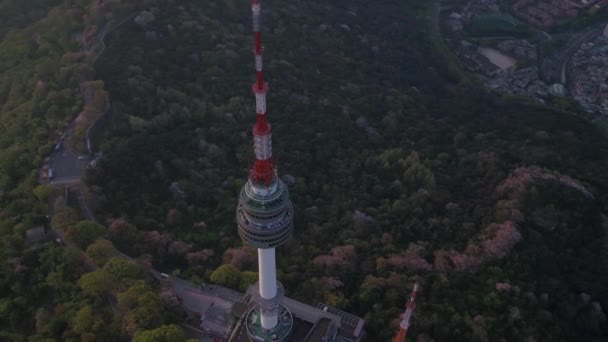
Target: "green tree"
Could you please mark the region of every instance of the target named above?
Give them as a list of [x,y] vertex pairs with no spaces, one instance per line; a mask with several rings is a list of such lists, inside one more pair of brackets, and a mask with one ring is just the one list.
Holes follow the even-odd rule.
[[146,294],[152,292],[152,288],[143,280],[138,280],[133,283],[126,291],[119,293],[117,299],[119,304],[129,309],[130,309],[136,306],[141,298]]
[[94,297],[100,297],[106,293],[110,289],[111,283],[111,278],[107,273],[102,270],[98,270],[93,272],[87,273],[80,277],[78,284],[81,289],[88,295]]
[[67,247],[62,250],[61,257],[61,263],[57,265],[56,270],[61,273],[63,278],[70,281],[74,281],[80,277],[80,275],[86,271],[83,264],[81,252],[77,249],[72,247]]
[[107,240],[103,239],[99,239],[90,245],[86,250],[86,254],[94,260],[99,266],[103,266],[109,259],[117,255],[118,252],[111,242]]
[[118,301],[121,306],[129,310],[125,316],[123,322],[125,329],[128,333],[133,334],[137,331],[143,329],[149,329],[159,325],[162,321],[162,304],[159,295],[154,291],[150,287],[145,281],[140,280],[134,282],[127,290],[118,294]]
[[121,282],[121,283],[129,279],[134,280],[143,279],[145,274],[142,268],[134,262],[130,260],[118,257],[113,257],[107,261],[103,267],[104,272],[110,275],[115,279]]
[[229,264],[224,264],[219,267],[212,273],[210,277],[211,281],[217,284],[228,287],[233,288],[239,288],[241,281],[241,272],[233,266]]
[[67,230],[70,226],[74,225],[76,221],[78,216],[76,211],[72,208],[68,207],[64,207],[56,211],[54,215],[53,215],[51,223],[53,228],[61,230]]
[[160,307],[156,307],[140,306],[142,307],[137,307],[128,312],[125,316],[124,319],[125,330],[130,334],[135,334],[136,331],[153,328],[162,322],[161,312]]
[[99,317],[94,314],[92,306],[86,305],[80,309],[72,319],[72,329],[79,334],[91,333],[95,334],[103,325],[103,320]]
[[422,162],[420,162],[418,155],[414,150],[405,161],[404,165],[406,169],[403,176],[403,181],[410,191],[415,191],[421,188],[431,191],[435,189],[436,184],[434,175],[430,169],[425,166]]
[[178,326],[174,324],[169,325],[163,325],[158,328],[151,330],[147,330],[139,332],[133,337],[133,342],[183,342],[187,340],[187,339],[182,329]]
[[81,248],[86,248],[90,244],[100,237],[104,230],[104,227],[94,222],[86,220],[84,220],[73,226],[68,228],[67,231],[68,237]]
[[364,280],[362,284],[360,285],[359,298],[362,302],[367,303],[374,303],[381,302],[381,298],[383,294],[386,287],[386,279],[373,276],[374,275],[367,275]]
[[249,286],[255,283],[258,279],[258,274],[257,272],[247,271],[242,271],[240,275],[240,283],[238,288],[242,290],[246,290]]
[[35,195],[39,200],[43,202],[47,201],[52,192],[52,186],[43,184],[36,187],[33,191]]
[[49,272],[45,280],[46,284],[56,291],[68,291],[72,286],[73,288],[73,283],[67,281],[64,278],[63,274],[59,272]]
[[51,318],[50,314],[47,309],[42,308],[38,308],[36,311],[35,316],[36,326],[36,330],[38,333],[42,333],[45,329]]
[[323,295],[324,301],[328,305],[340,308],[343,308],[348,305],[348,301],[345,297],[343,293],[340,291],[324,291]]

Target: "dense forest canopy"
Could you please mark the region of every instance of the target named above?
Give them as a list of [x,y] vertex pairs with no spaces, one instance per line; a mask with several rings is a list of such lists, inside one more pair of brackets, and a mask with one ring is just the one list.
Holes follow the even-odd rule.
[[[365,318],[370,341],[388,340],[396,330],[399,316],[414,281],[422,285],[409,337],[424,340],[536,340],[606,339],[608,327],[602,306],[608,305],[606,247],[608,184],[608,145],[604,131],[577,115],[489,92],[460,71],[449,55],[443,54],[432,28],[433,3],[414,1],[266,1],[264,7],[265,72],[270,86],[268,114],[273,127],[274,154],[296,209],[294,239],[278,250],[279,277],[290,296],[313,305],[320,300]],[[31,8],[0,0],[0,19],[5,13],[25,13],[13,24],[0,24],[0,73],[0,231],[2,235],[1,328],[8,339],[35,334],[35,338],[146,341],[167,333],[183,339],[175,317],[162,310],[153,286],[146,283],[137,266],[117,257],[118,250],[158,268],[201,282],[212,282],[242,289],[255,280],[256,251],[241,245],[234,220],[237,195],[252,162],[251,133],[255,106],[250,92],[253,75],[249,8],[232,1],[206,2],[190,1],[149,1],[114,11],[113,17],[149,11],[153,19],[145,22],[129,20],[106,37],[105,51],[93,66],[64,55],[79,50],[78,33],[96,32],[112,15],[100,14],[94,2],[47,1]],[[94,78],[109,94],[113,108],[99,165],[86,173],[87,198],[101,225],[86,220],[53,190],[37,186],[36,169],[59,137],[66,123],[82,110],[80,82]],[[69,249],[51,246],[35,250],[24,248],[24,231],[44,221],[50,198],[54,198],[52,226],[75,242]],[[82,262],[77,249],[84,250],[91,261]],[[111,306],[112,291],[119,306]]]
[[[140,265],[116,258],[118,253],[109,241],[98,239],[106,228],[86,219],[74,208],[75,204],[62,196],[72,191],[60,186],[54,187],[39,183],[39,167],[54,148],[71,120],[82,110],[81,85],[93,76],[93,67],[89,52],[98,45],[87,38],[112,21],[110,13],[118,15],[136,7],[127,3],[107,2],[102,12],[92,1],[23,1],[1,0],[0,5],[0,232],[0,341],[114,341],[129,340],[131,335],[140,341],[148,341],[159,336],[185,341],[182,329],[173,324],[177,320],[165,312],[156,289],[144,282]],[[40,230],[43,241],[39,243],[32,242]],[[53,234],[69,238],[65,243],[59,238],[53,240]],[[141,299],[135,302],[127,300],[134,295]],[[117,270],[128,270],[128,275]]]
[[49,9],[61,3],[61,0],[41,0],[33,2],[14,0],[4,0],[0,2],[0,18],[2,18],[2,22],[0,24],[0,38],[2,38],[8,31],[21,29],[45,17],[48,13]]
[[[591,301],[605,301],[605,263],[595,259],[605,253],[601,215],[606,198],[606,140],[601,131],[578,117],[487,93],[469,80],[458,78],[448,57],[436,55],[428,26],[429,5],[417,2],[390,2],[379,5],[363,1],[335,2],[266,2],[264,12],[265,68],[271,88],[268,100],[279,172],[296,180],[290,191],[297,210],[295,237],[285,250],[279,249],[280,277],[290,295],[307,302],[323,300],[366,317],[371,338],[389,339],[411,284],[417,280],[424,284],[411,334],[439,339],[518,339],[530,336],[546,340],[566,336],[598,337],[607,334],[604,315],[592,309]],[[240,245],[233,219],[236,197],[251,162],[251,132],[253,99],[248,90],[252,77],[248,7],[236,8],[229,2],[157,6],[150,9],[156,20],[143,28],[134,24],[123,29],[130,34],[110,36],[108,55],[96,70],[111,90],[116,110],[113,130],[104,149],[108,153],[102,165],[89,175],[89,181],[102,200],[99,211],[113,219],[126,217],[145,237],[159,232],[185,244],[182,254],[156,249],[154,241],[138,243],[132,254],[150,253],[158,267],[176,268],[197,279],[218,279],[209,271],[227,262],[241,271],[256,271],[252,251]],[[526,191],[502,192],[521,182]],[[194,256],[210,249],[215,256],[199,259]],[[592,300],[581,302],[580,293],[591,293]],[[590,189],[592,198],[575,189]],[[573,187],[562,179],[571,175]],[[134,192],[144,200],[131,201]]]

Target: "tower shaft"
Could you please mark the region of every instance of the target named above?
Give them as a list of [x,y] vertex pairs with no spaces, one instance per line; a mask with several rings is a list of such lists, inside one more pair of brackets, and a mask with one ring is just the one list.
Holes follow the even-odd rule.
[[[275,258],[275,248],[263,249],[259,248],[258,251],[259,287],[260,295],[263,299],[270,300],[274,299],[277,295],[276,263]],[[272,329],[277,325],[278,321],[277,311],[262,313],[261,320],[261,324],[264,329]]]

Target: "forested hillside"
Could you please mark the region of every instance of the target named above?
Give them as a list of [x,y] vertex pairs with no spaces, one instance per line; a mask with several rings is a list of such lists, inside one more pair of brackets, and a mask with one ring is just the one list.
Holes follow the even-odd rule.
[[[408,338],[424,341],[570,340],[599,341],[608,338],[608,325],[603,308],[608,305],[607,266],[608,141],[603,131],[576,115],[491,94],[461,74],[449,56],[439,54],[432,30],[432,3],[420,1],[264,0],[265,71],[270,87],[267,112],[273,127],[274,154],[297,212],[293,239],[278,251],[278,274],[289,296],[314,305],[320,300],[366,318],[369,341],[387,341],[396,331],[399,317],[414,281],[421,285]],[[256,251],[241,245],[234,220],[238,192],[252,163],[251,128],[254,121],[252,46],[249,5],[233,1],[0,1],[0,340],[19,341],[150,341],[160,337],[185,340],[176,317],[164,311],[157,291],[137,264],[120,257],[117,249],[145,264],[201,282],[211,282],[242,289],[255,280]],[[64,200],[64,188],[38,184],[38,168],[70,123],[84,108],[82,84],[90,81],[109,94],[113,106],[100,163],[88,171],[86,197],[100,223],[88,222],[72,202]],[[71,245],[26,244],[26,230],[45,223],[51,213],[51,227],[69,238]],[[128,21],[107,36],[104,54],[92,64],[100,49],[98,37],[108,25],[145,10],[144,16]]]
[[[606,304],[606,219],[602,216],[607,198],[607,140],[601,131],[576,115],[493,95],[455,73],[450,57],[438,55],[429,28],[430,4],[418,1],[386,1],[381,4],[363,1],[266,1],[264,13],[265,69],[270,86],[268,115],[273,125],[274,149],[281,175],[285,175],[297,213],[295,236],[287,246],[278,250],[279,276],[289,295],[309,303],[324,301],[365,317],[371,341],[388,340],[396,330],[398,318],[414,281],[423,285],[410,334],[423,340],[566,340],[570,339],[601,340],[608,336],[606,317],[600,305]],[[108,38],[108,53],[96,70],[110,91],[114,106],[113,129],[108,134],[104,162],[87,176],[99,215],[111,223],[110,239],[130,254],[148,257],[158,268],[176,270],[199,281],[216,281],[232,287],[245,286],[243,273],[257,270],[254,251],[241,245],[233,218],[238,194],[252,160],[251,127],[254,119],[249,8],[230,1],[204,3],[190,1],[177,4],[160,2],[147,8],[155,19],[142,26],[134,23]]]
[[61,2],[60,0],[44,0],[33,2],[29,2],[14,0],[3,0],[0,4],[0,18],[2,18],[2,22],[0,24],[0,38],[4,36],[8,31],[21,29],[45,17],[50,9]]
[[[120,258],[110,242],[103,240],[92,243],[103,232],[103,227],[82,217],[62,195],[68,192],[63,186],[38,185],[40,165],[60,139],[69,123],[82,109],[81,84],[92,80],[94,73],[90,51],[99,47],[99,41],[90,38],[112,21],[112,15],[119,18],[135,8],[134,3],[106,2],[102,8],[99,1],[24,1],[0,0],[0,341],[122,341],[130,340],[149,341],[159,335],[185,340],[183,332],[175,325],[162,325],[173,319],[164,312],[157,290],[145,282],[146,276],[138,265]],[[54,240],[54,232],[63,232],[71,241]],[[45,233],[41,242],[36,244],[36,226]],[[52,222],[48,222],[48,215],[52,215]],[[86,250],[88,257],[80,250]]]

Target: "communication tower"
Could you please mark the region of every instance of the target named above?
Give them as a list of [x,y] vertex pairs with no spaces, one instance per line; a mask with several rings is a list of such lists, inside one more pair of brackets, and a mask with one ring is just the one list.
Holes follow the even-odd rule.
[[401,321],[400,322],[400,329],[396,337],[394,338],[393,342],[405,342],[407,331],[410,325],[410,321],[415,305],[416,294],[418,289],[418,283],[415,283],[412,293],[408,302],[407,303],[405,312]]
[[266,115],[266,95],[269,89],[263,78],[263,51],[260,28],[261,6],[260,0],[252,0],[252,10],[254,41],[254,52],[256,75],[256,81],[252,87],[256,103],[256,122],[253,128],[253,141],[255,161],[247,181],[241,190],[236,215],[239,234],[244,242],[258,249],[258,262],[259,276],[254,307],[248,311],[245,321],[247,333],[252,340],[263,341],[284,341],[290,336],[293,325],[293,315],[281,302],[284,288],[277,282],[276,271],[275,248],[285,243],[292,234],[294,210],[289,198],[287,188],[278,176],[272,156],[271,128]]

